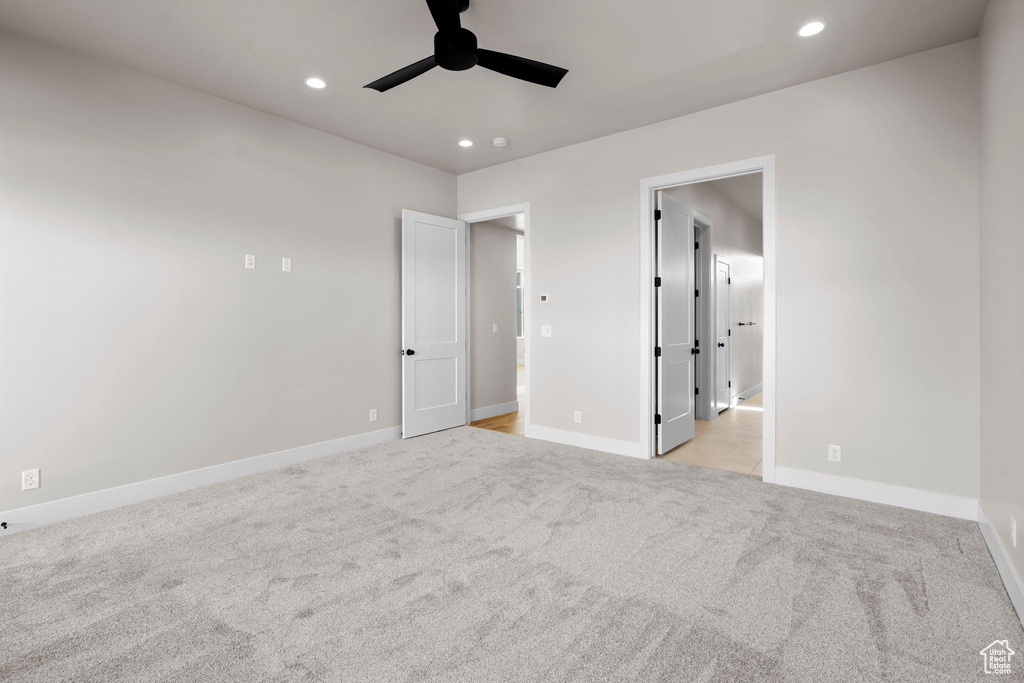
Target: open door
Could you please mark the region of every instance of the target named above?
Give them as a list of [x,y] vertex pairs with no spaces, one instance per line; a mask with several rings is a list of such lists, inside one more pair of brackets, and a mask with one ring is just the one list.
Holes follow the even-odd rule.
[[716,331],[717,345],[715,349],[716,365],[716,412],[721,412],[729,408],[731,403],[731,383],[730,379],[731,365],[731,333],[730,329],[731,309],[731,268],[729,263],[719,258],[716,262],[716,285],[715,289],[716,313]]
[[657,315],[657,351],[658,416],[657,435],[658,454],[663,454],[695,436],[695,355],[700,351],[694,339],[695,282],[694,277],[694,218],[685,205],[664,192],[659,192],[660,219],[657,223],[657,262],[656,285]]
[[403,439],[466,424],[467,413],[466,272],[466,222],[403,209],[402,216],[402,237]]

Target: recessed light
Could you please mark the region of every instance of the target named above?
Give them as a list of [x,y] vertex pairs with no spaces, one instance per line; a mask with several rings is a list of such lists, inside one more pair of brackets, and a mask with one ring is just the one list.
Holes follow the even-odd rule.
[[473,146],[473,142],[472,141],[467,139],[464,139],[459,141],[459,146],[466,148]]
[[306,79],[305,83],[308,86],[315,89],[322,89],[326,87],[326,82],[320,78],[316,77],[311,77]]
[[816,20],[807,23],[800,28],[797,34],[802,37],[808,37],[816,35],[823,31],[827,25],[824,21]]

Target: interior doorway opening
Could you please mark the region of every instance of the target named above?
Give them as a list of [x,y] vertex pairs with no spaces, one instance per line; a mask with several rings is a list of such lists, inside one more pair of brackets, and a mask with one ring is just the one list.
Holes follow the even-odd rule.
[[774,165],[772,157],[759,159],[651,179],[641,185],[647,260],[641,267],[646,281],[642,331],[649,361],[644,363],[644,395],[649,408],[641,448],[652,457],[774,479]]
[[526,437],[529,430],[529,215],[528,204],[460,216],[468,225],[469,276],[468,281],[469,316],[469,426]]

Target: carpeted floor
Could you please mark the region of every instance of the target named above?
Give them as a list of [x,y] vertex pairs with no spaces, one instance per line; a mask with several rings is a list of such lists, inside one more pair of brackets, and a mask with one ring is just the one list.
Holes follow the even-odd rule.
[[[470,428],[462,428],[403,442],[394,442],[192,491],[0,539],[0,681],[232,681],[517,681],[984,681],[979,651],[997,638],[1024,654],[1024,635],[975,523],[764,484],[750,476],[668,462],[635,460]],[[1023,659],[1001,680],[1022,680]]]

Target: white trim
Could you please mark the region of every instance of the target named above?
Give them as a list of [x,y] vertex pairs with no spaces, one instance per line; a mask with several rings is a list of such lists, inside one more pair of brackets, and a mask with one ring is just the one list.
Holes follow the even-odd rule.
[[996,531],[984,509],[983,504],[979,500],[978,505],[978,523],[1010,599],[1016,611],[1019,620],[1024,624],[1024,583],[1012,564],[1000,537]]
[[584,433],[534,425],[529,437],[537,439],[593,450],[633,457],[642,457],[638,442],[621,440]]
[[[700,249],[694,260],[695,271],[699,269],[702,277],[698,280],[695,276],[695,289],[709,293],[714,291],[716,254],[712,250],[714,243],[714,221],[688,206],[694,217],[694,239],[705,244],[705,249]],[[699,375],[695,386],[712,387],[710,391],[706,390],[704,395],[693,396],[697,419],[712,420],[718,416],[715,393],[717,365],[714,353],[705,355],[705,359],[697,358],[696,363]],[[713,296],[697,297],[696,306],[696,320],[695,339],[714,339],[716,326]]]
[[760,393],[763,391],[763,384],[759,384],[738,394],[737,398],[741,400],[747,400]]
[[719,314],[718,306],[722,301],[721,292],[719,292],[717,275],[721,264],[725,265],[728,269],[725,298],[729,325],[726,367],[726,377],[728,393],[727,403],[729,408],[735,407],[739,401],[734,401],[731,390],[732,356],[733,344],[735,340],[731,335],[732,302],[731,297],[731,262],[715,252],[711,259],[711,280],[706,284],[708,292],[714,292],[714,297],[709,297],[708,306],[710,311],[708,331],[709,347],[712,351],[711,357],[713,367],[708,384],[711,388],[708,398],[713,415],[717,417],[719,413],[718,409],[719,387],[717,350]]
[[401,426],[384,429],[220,464],[20,508],[0,513],[0,521],[7,521],[10,527],[0,536],[95,513],[192,489],[294,464],[308,460],[358,449],[401,438]]
[[654,312],[653,270],[654,266],[654,193],[659,189],[733,176],[761,172],[763,185],[762,224],[763,228],[764,284],[763,394],[762,461],[763,481],[771,483],[776,481],[776,246],[776,186],[775,155],[769,155],[755,158],[645,179],[640,182],[640,305],[641,324],[639,340],[641,421],[639,451],[640,457],[653,458],[655,441],[654,408],[656,402],[654,382],[653,330]]
[[787,467],[776,467],[776,484],[786,486],[932,513],[974,521],[978,520],[978,500],[972,498],[840,476]]
[[482,408],[472,409],[470,413],[470,422],[489,418],[513,412],[519,411],[519,401],[514,401],[506,403],[494,405]]
[[[530,360],[532,343],[531,338],[530,315],[532,306],[530,300],[532,291],[531,246],[531,210],[529,202],[494,209],[460,214],[456,218],[469,224],[511,216],[522,213],[525,217],[522,232],[524,239],[524,291],[527,295],[524,299],[524,325],[525,357],[521,363],[517,358],[517,364],[526,364],[524,395],[526,399],[525,422],[525,436],[530,437],[532,428],[531,406],[533,402],[530,400],[532,364]],[[471,403],[471,392],[467,387],[467,422],[472,421],[471,412],[468,407]],[[467,332],[468,364],[472,363],[472,353]],[[469,287],[470,279],[467,275],[467,305],[469,302]],[[472,259],[467,257],[467,265]],[[467,241],[470,230],[467,229]]]

